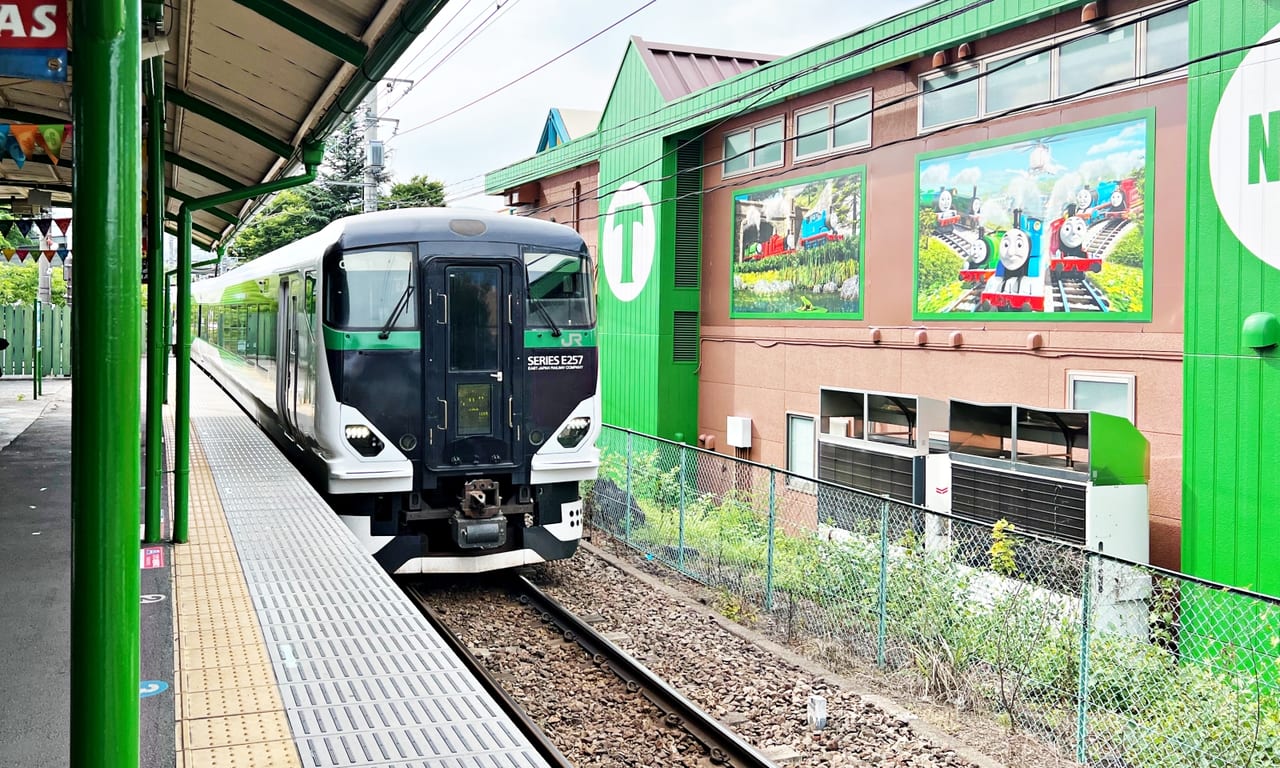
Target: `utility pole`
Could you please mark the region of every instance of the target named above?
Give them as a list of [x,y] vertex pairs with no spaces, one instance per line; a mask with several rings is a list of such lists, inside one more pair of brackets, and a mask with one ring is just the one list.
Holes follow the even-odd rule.
[[366,156],[364,201],[363,212],[376,211],[378,206],[378,179],[383,169],[384,156],[382,143],[378,138],[377,129],[379,120],[377,112],[377,96],[378,88],[374,87],[369,92],[365,102],[365,120]]

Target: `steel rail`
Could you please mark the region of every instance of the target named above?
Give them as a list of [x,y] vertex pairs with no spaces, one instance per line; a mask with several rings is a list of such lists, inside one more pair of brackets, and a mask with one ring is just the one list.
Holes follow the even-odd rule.
[[439,615],[430,607],[427,597],[413,585],[404,585],[404,590],[445,642],[457,655],[487,693],[494,698],[513,721],[516,726],[530,741],[537,752],[554,768],[575,768],[549,739],[538,725],[503,688],[466,646],[447,626]]
[[597,665],[606,665],[634,692],[640,692],[666,714],[666,725],[683,729],[708,749],[708,758],[712,764],[740,768],[776,768],[773,764],[755,749],[721,724],[624,651],[612,644],[594,629],[522,576],[515,576],[512,587],[519,599],[542,613],[543,618],[559,627],[565,639],[579,644],[590,654]]

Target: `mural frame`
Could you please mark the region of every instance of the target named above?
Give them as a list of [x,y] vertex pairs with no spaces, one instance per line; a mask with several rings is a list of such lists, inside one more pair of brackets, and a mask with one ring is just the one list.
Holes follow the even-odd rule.
[[[729,278],[728,282],[729,318],[735,320],[762,320],[861,321],[865,316],[866,213],[868,204],[868,176],[865,163],[840,169],[795,177],[779,179],[768,183],[732,189],[729,200],[730,207],[731,249],[729,256]],[[858,202],[859,208],[857,242],[858,255],[856,261],[857,269],[858,307],[857,312],[827,312],[809,311],[755,312],[739,310],[735,302],[739,241],[737,218],[738,196],[796,186],[802,186],[813,182],[848,176],[857,176],[859,185]]]
[[[1066,323],[1149,323],[1152,319],[1154,236],[1157,219],[1154,202],[1156,165],[1155,160],[1156,110],[1152,107],[1096,118],[1059,124],[1054,126],[921,153],[915,159],[912,238],[913,266],[911,303],[912,319],[916,321],[985,322]],[[924,163],[943,157],[960,157],[976,151],[1015,145],[1019,143],[1109,126],[1134,122],[1145,119],[1143,171],[1145,175],[1141,190],[1143,205],[1142,230],[1143,262],[1142,308],[1136,311],[1108,312],[1028,311],[976,311],[920,312],[921,240],[921,174]]]

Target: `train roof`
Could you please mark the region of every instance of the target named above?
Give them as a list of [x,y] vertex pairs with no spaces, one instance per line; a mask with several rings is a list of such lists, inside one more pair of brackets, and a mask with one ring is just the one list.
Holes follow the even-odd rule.
[[567,226],[531,218],[471,209],[449,208],[407,208],[355,215],[334,221],[324,232],[336,228],[335,239],[345,248],[400,242],[445,241],[465,242],[477,238],[492,242],[511,242],[577,251],[584,245],[579,234]]
[[253,280],[294,267],[301,262],[318,261],[330,247],[357,248],[400,243],[475,241],[516,243],[573,252],[582,252],[585,243],[576,231],[564,225],[530,218],[471,209],[446,208],[407,208],[353,215],[333,221],[323,229],[264,255],[218,277],[196,282],[194,286],[203,294],[248,280]]

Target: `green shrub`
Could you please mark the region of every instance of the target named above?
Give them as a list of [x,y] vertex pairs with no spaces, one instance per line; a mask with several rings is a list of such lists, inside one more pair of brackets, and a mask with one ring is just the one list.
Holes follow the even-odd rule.
[[964,259],[935,238],[928,237],[918,255],[918,276],[917,293],[922,297],[942,290],[959,282],[959,272],[964,266]]
[[1106,261],[1115,264],[1138,268],[1143,268],[1145,263],[1145,248],[1142,225],[1131,226],[1120,238]]

